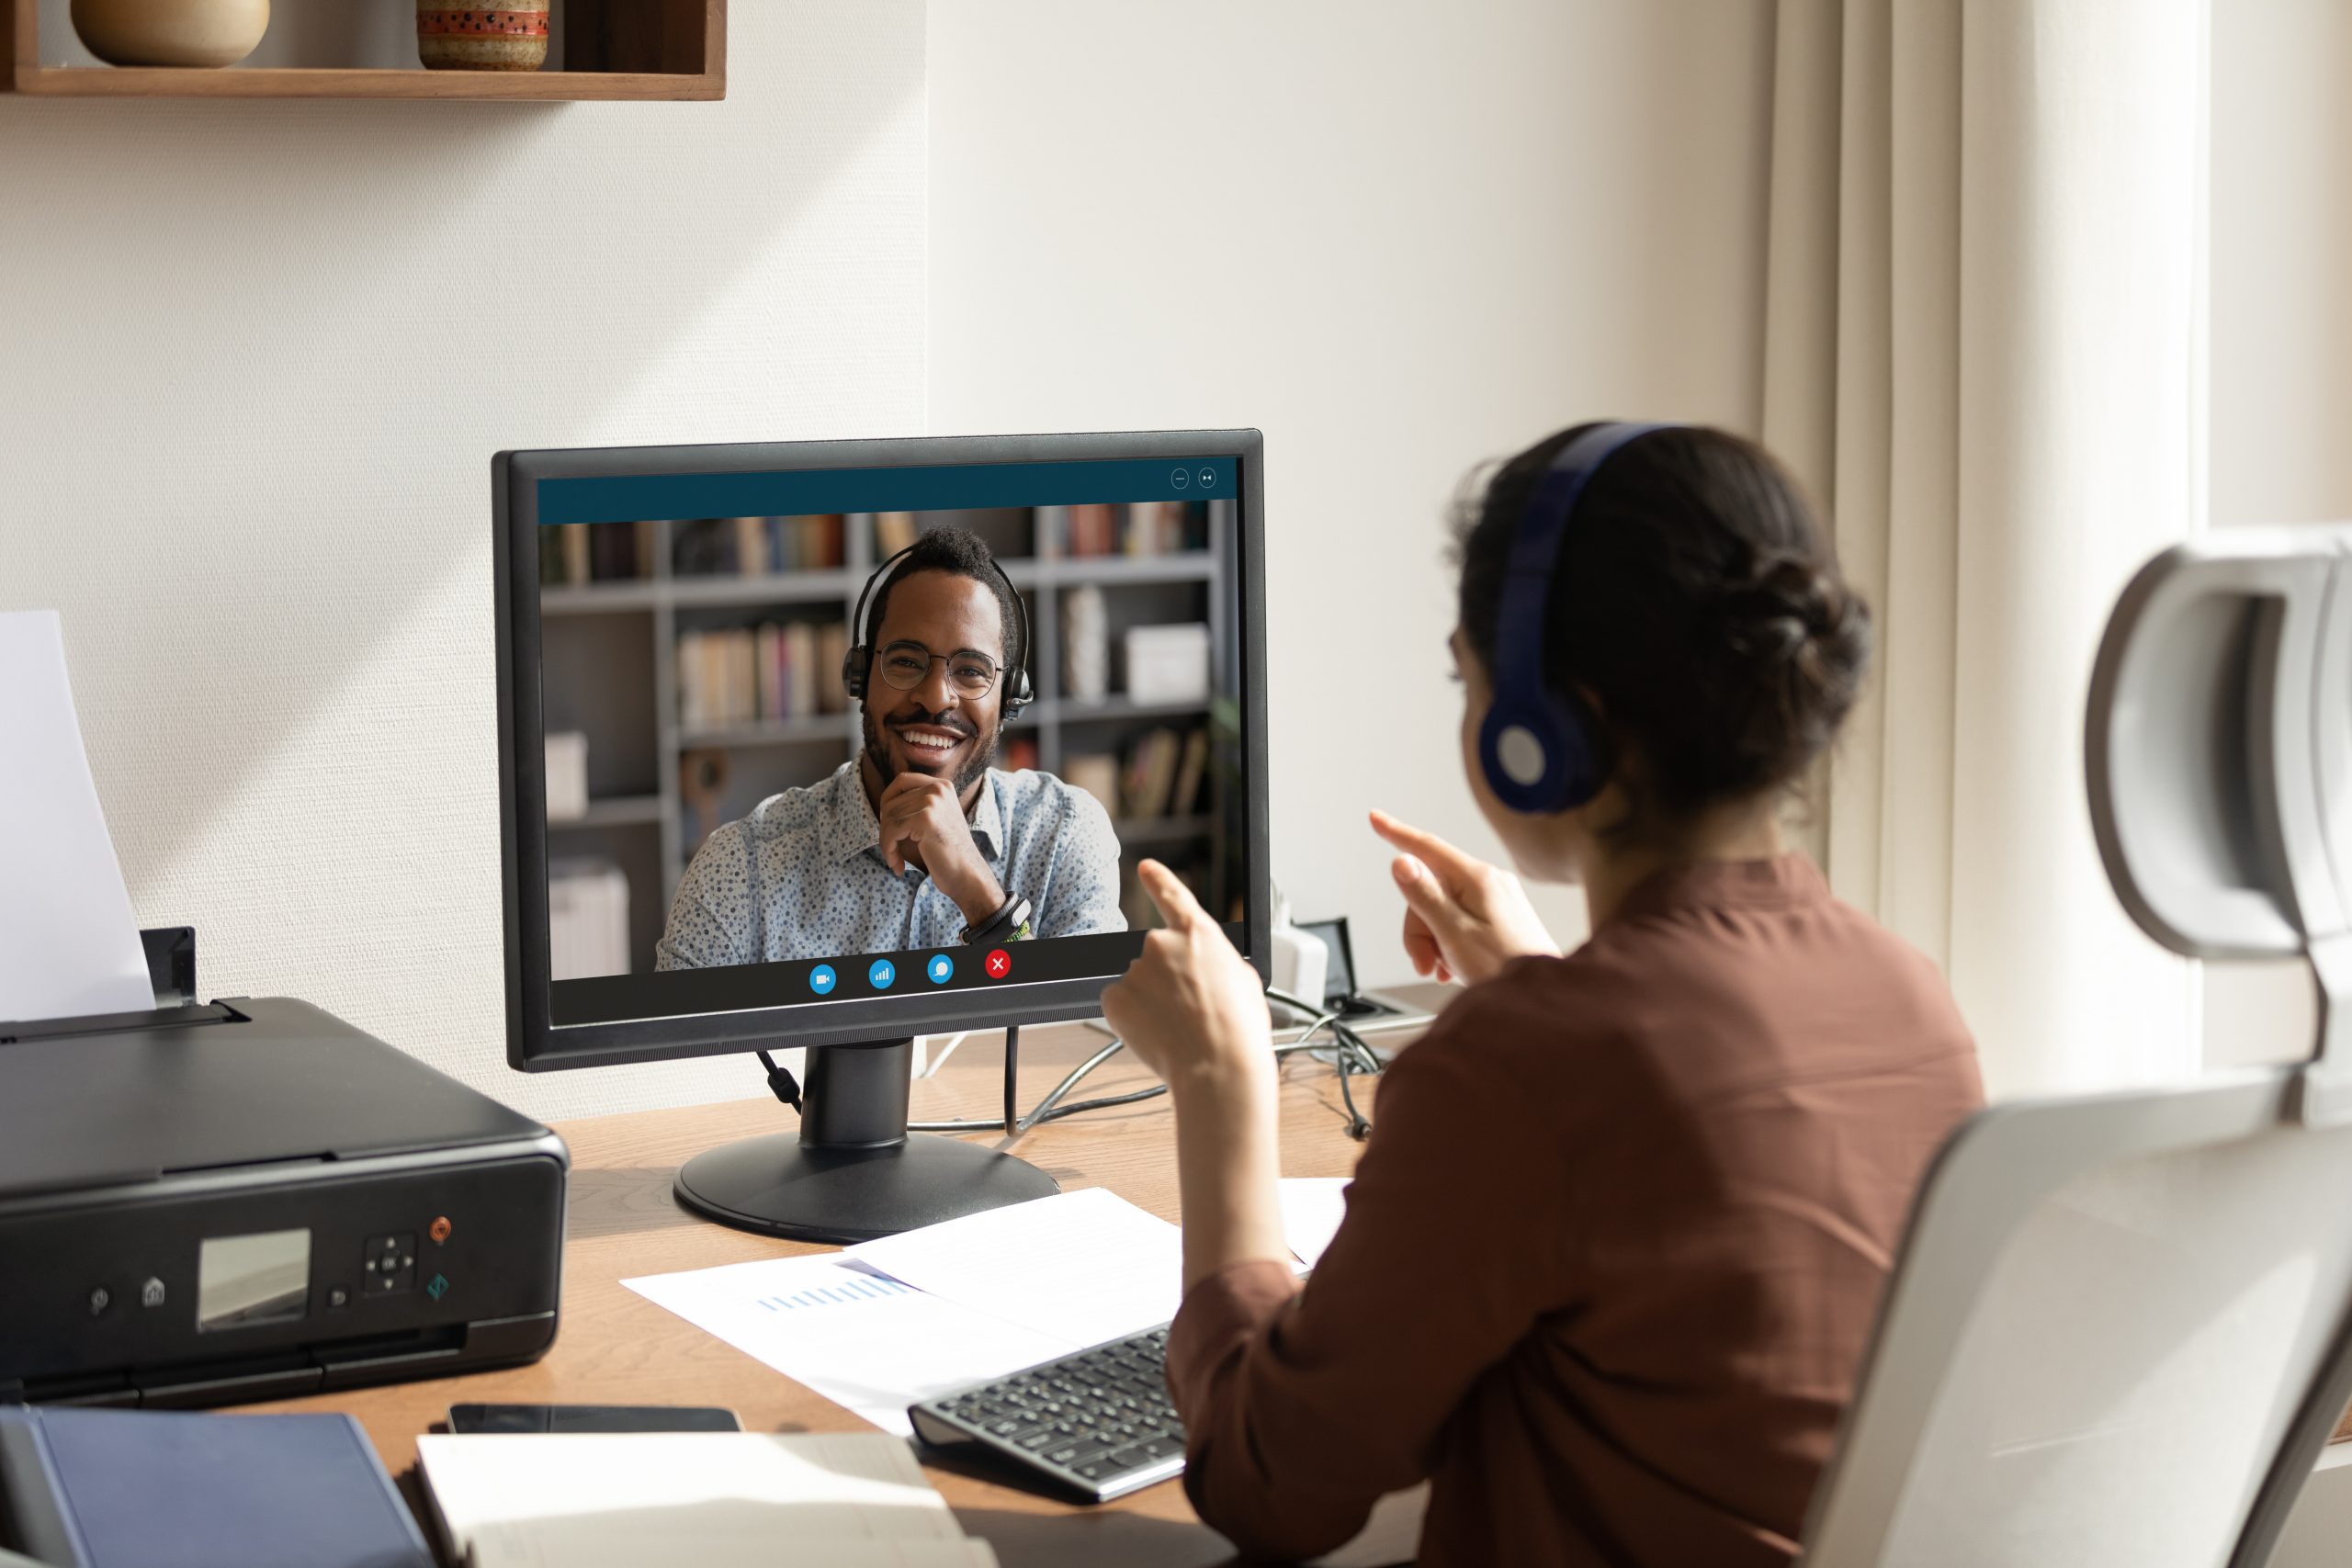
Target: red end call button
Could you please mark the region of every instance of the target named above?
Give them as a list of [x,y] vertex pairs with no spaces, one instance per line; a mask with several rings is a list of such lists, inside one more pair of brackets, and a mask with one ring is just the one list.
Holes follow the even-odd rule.
[[985,971],[990,978],[1001,979],[1008,976],[1010,969],[1010,955],[1004,949],[997,949],[989,952],[984,961]]

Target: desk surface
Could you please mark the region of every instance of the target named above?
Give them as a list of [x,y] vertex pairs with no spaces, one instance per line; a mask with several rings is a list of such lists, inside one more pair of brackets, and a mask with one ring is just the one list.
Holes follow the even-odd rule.
[[[448,1405],[465,1402],[665,1404],[728,1406],[753,1431],[870,1430],[862,1419],[620,1286],[620,1279],[831,1249],[731,1231],[686,1213],[671,1197],[672,1174],[686,1158],[718,1143],[791,1128],[790,1112],[765,1098],[685,1109],[639,1112],[560,1124],[572,1155],[560,1335],[548,1356],[529,1367],[322,1396],[255,1408],[346,1411],[360,1419],[395,1477],[414,1465],[416,1438],[445,1419]],[[1178,1482],[1165,1483],[1100,1507],[1076,1507],[951,1469],[927,1470],[971,1533],[991,1540],[1004,1564],[1210,1564],[1232,1560],[1225,1540],[1197,1522]],[[1069,1189],[1102,1186],[1172,1222],[1179,1219],[1172,1119],[1161,1100],[1046,1124],[1009,1145]],[[1301,1055],[1283,1066],[1283,1171],[1291,1177],[1350,1174],[1360,1147],[1348,1139],[1333,1069]],[[922,1122],[1001,1114],[1002,1057],[994,1035],[969,1038],[934,1077],[914,1085],[912,1117]],[[1029,1105],[1104,1038],[1076,1025],[1023,1032],[1021,1101]],[[1403,1562],[1414,1551],[1409,1532],[1378,1520],[1358,1546],[1371,1562]],[[1138,1088],[1153,1080],[1124,1056],[1086,1080],[1090,1096]],[[1356,1095],[1370,1114],[1373,1083],[1359,1083]],[[746,1081],[760,1077],[747,1056]]]

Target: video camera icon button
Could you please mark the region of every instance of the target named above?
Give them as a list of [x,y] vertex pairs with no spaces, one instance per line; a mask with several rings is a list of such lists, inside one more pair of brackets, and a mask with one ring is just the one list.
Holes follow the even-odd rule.
[[946,953],[936,953],[929,960],[926,966],[926,973],[931,982],[935,985],[944,985],[953,977],[954,964],[952,960]]
[[820,964],[811,971],[808,978],[811,990],[820,996],[829,995],[835,987],[837,979],[836,973],[831,965]]
[[895,966],[888,959],[876,959],[869,969],[869,981],[873,987],[878,990],[890,988],[895,979]]
[[1008,953],[1002,949],[989,951],[984,961],[984,967],[988,976],[993,979],[1003,979],[1009,976],[1011,960]]

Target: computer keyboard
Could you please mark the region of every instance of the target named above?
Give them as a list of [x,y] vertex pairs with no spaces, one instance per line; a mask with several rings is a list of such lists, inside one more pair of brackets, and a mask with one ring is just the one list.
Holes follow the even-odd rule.
[[1102,1502],[1177,1474],[1183,1467],[1185,1433],[1167,1397],[1163,1370],[1167,1327],[1163,1326],[1065,1357],[954,1394],[915,1404],[908,1412],[917,1432],[926,1442],[944,1447],[976,1445],[1090,1501]]

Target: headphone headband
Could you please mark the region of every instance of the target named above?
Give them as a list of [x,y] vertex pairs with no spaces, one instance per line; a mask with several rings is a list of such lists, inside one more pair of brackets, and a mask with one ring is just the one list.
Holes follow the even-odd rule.
[[[862,589],[854,612],[852,630],[857,640],[844,657],[842,672],[843,687],[853,699],[865,701],[872,652],[865,618],[868,601],[886,578],[895,581],[891,569],[918,547],[921,539],[888,556],[869,576]],[[1025,604],[1017,588],[990,551],[988,558],[1012,605],[1018,634],[1018,659],[1005,670],[1001,685],[1004,717],[1008,720],[1017,716],[1034,699],[1034,686],[1025,664],[1032,646]]]
[[1492,678],[1494,698],[1481,728],[1479,753],[1483,771],[1497,798],[1513,811],[1538,815],[1570,809],[1591,801],[1607,780],[1608,761],[1604,739],[1576,694],[1552,691],[1544,671],[1546,609],[1568,525],[1594,473],[1611,456],[1645,434],[1673,425],[1661,423],[1606,422],[1595,424],[1568,443],[1540,479],[1514,534],[1500,598]]

